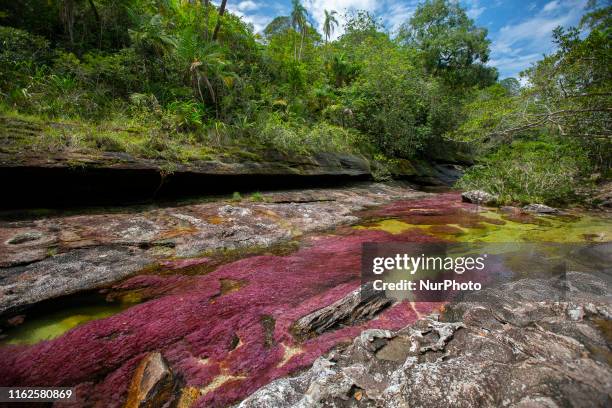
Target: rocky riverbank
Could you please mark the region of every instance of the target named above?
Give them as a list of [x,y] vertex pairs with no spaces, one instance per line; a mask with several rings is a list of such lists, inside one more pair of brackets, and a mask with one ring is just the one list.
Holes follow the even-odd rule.
[[[239,408],[306,407],[403,407],[412,406],[437,408],[448,407],[609,407],[612,387],[612,370],[610,366],[610,320],[612,316],[612,282],[609,275],[594,276],[575,272],[568,274],[566,280],[547,280],[525,279],[488,289],[465,300],[448,305],[443,312],[430,315],[398,331],[365,330],[349,345],[338,348],[315,361],[312,368],[294,377],[280,379],[264,387],[240,404]],[[562,295],[567,297],[567,301],[554,301]]]
[[182,266],[181,259],[241,248],[264,248],[299,236],[305,233],[324,230],[338,225],[354,223],[357,219],[352,213],[370,206],[379,205],[394,200],[428,196],[402,184],[361,183],[351,187],[277,192],[262,194],[255,201],[245,198],[239,202],[227,200],[160,208],[151,208],[135,212],[125,211],[50,217],[25,221],[6,221],[0,223],[0,314],[14,313],[25,307],[47,299],[102,287],[137,273],[145,268]]

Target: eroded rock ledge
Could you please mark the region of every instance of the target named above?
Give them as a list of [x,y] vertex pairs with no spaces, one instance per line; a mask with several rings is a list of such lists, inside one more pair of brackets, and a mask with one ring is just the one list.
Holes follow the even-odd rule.
[[[262,388],[240,404],[240,408],[287,407],[341,407],[350,406],[379,407],[558,407],[563,406],[586,407],[606,406],[610,402],[612,386],[612,371],[610,367],[610,321],[612,311],[609,277],[599,277],[575,272],[568,274],[566,287],[556,281],[528,279],[505,284],[453,305],[439,318],[434,314],[398,331],[366,330],[349,346],[337,349],[326,356],[319,358],[309,370],[295,377],[280,379]],[[567,301],[551,301],[567,289]]]

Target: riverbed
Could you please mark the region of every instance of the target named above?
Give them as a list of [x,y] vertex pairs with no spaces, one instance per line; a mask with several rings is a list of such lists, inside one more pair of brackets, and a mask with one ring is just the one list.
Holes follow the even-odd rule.
[[[421,317],[444,309],[444,302],[397,302],[369,319],[348,322],[298,338],[291,328],[298,319],[346,297],[361,285],[361,244],[368,242],[434,243],[439,242],[499,243],[516,242],[601,243],[612,242],[612,221],[608,215],[573,211],[560,216],[544,216],[525,213],[517,209],[500,210],[463,203],[458,193],[423,194],[412,191],[393,190],[385,200],[375,198],[383,193],[369,189],[370,200],[364,200],[364,192],[345,192],[309,194],[309,200],[257,202],[206,203],[206,217],[181,207],[153,211],[158,218],[172,211],[182,223],[172,225],[174,238],[197,228],[197,219],[218,230],[217,240],[236,236],[247,244],[228,247],[197,246],[203,239],[201,234],[167,245],[139,245],[139,242],[159,242],[159,233],[167,239],[173,236],[156,223],[146,223],[153,218],[150,214],[125,229],[138,249],[133,256],[143,258],[140,269],[100,283],[98,287],[36,302],[11,317],[14,327],[5,327],[0,352],[0,376],[6,385],[35,385],[76,386],[79,405],[122,406],[135,368],[146,353],[160,352],[180,381],[180,398],[184,406],[225,406],[238,402],[269,382],[309,367],[315,359],[340,344],[347,344],[365,328],[399,329]],[[37,227],[70,224],[73,232],[85,216],[69,219],[35,221]],[[107,216],[107,226],[128,222],[120,216]],[[337,213],[338,222],[321,222]],[[53,261],[53,255],[40,258],[37,262]],[[271,230],[280,224],[288,234]],[[134,236],[157,235],[138,241]],[[177,252],[177,248],[194,248],[198,250]],[[300,213],[299,222],[287,215]],[[84,241],[82,229],[76,243]],[[111,258],[112,262],[123,262],[122,257]],[[530,271],[516,270],[522,277]],[[263,218],[253,224],[255,214]],[[239,225],[251,228],[246,234]],[[142,215],[131,214],[131,221]],[[92,247],[84,244],[75,250]],[[263,219],[275,221],[264,225]]]

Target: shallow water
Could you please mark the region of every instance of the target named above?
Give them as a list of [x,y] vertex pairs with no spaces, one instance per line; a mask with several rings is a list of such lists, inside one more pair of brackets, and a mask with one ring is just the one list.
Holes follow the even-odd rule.
[[76,327],[90,321],[105,318],[116,314],[138,303],[139,299],[132,296],[127,296],[115,301],[107,301],[104,296],[89,293],[70,296],[59,300],[46,302],[28,312],[23,323],[6,331],[6,337],[0,341],[0,345],[34,344],[44,340],[51,340]]
[[353,228],[358,229],[382,230],[393,234],[398,234],[417,229],[429,235],[439,238],[459,242],[486,242],[490,243],[521,242],[548,242],[567,243],[590,242],[607,242],[612,241],[612,220],[606,217],[593,215],[584,215],[567,217],[559,216],[535,216],[527,218],[521,222],[511,220],[498,210],[488,210],[476,214],[465,211],[459,211],[449,222],[439,221],[443,216],[430,216],[424,221],[421,216],[418,223],[413,223],[410,216],[399,218],[389,218],[366,224],[358,225]]

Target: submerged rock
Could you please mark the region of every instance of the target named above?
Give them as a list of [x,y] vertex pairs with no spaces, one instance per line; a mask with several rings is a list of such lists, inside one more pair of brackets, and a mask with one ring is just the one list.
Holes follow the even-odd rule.
[[542,214],[557,214],[560,212],[558,209],[541,204],[530,204],[523,207],[523,210],[528,212]]
[[476,204],[489,205],[494,205],[497,201],[497,197],[484,191],[480,190],[475,190],[471,191],[463,192],[461,196],[463,201]]
[[[450,307],[444,316],[447,321],[440,321],[432,315],[396,332],[366,331],[347,348],[340,348],[317,360],[310,369],[297,376],[277,380],[259,390],[240,404],[239,408],[282,407],[343,407],[347,406],[426,407],[570,406],[583,407],[607,406],[612,386],[612,371],[607,361],[609,354],[608,341],[598,327],[610,324],[609,282],[593,276],[579,273],[568,273],[571,302],[560,302],[551,300],[565,291],[564,287],[548,280],[526,279],[486,290]],[[526,293],[537,294],[537,299],[528,302]]]

